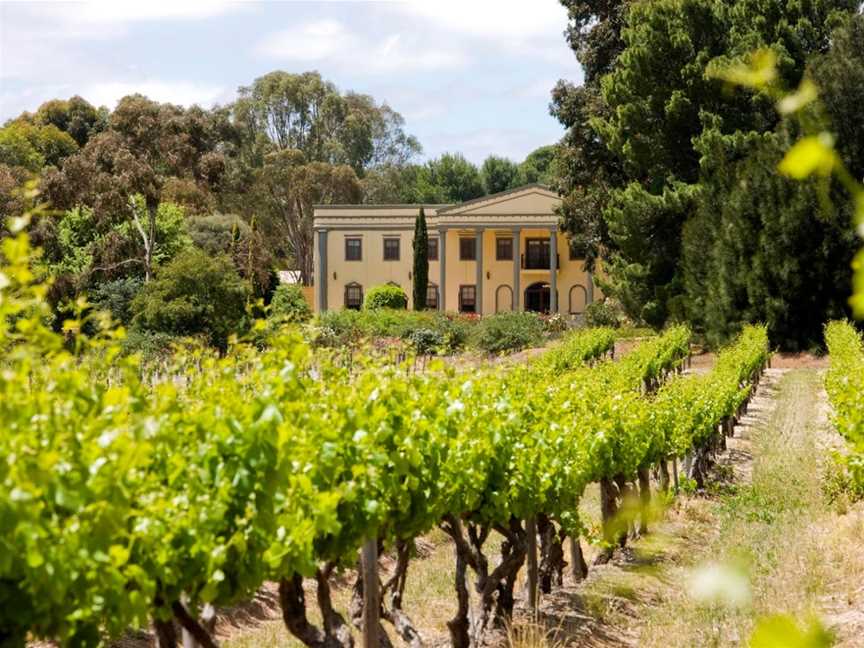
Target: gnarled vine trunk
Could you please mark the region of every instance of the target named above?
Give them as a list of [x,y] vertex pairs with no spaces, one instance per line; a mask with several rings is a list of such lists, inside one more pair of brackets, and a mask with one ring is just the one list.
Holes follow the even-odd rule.
[[563,530],[557,530],[554,523],[547,515],[539,514],[537,518],[537,528],[540,540],[539,590],[545,594],[550,593],[553,586],[561,586],[563,582],[563,573],[566,566],[564,555],[563,543],[566,536]]
[[329,562],[325,567],[316,571],[317,593],[318,602],[322,617],[322,628],[318,628],[308,620],[303,587],[303,577],[296,573],[290,578],[282,579],[279,584],[279,596],[284,624],[292,635],[311,648],[353,648],[353,639],[350,629],[341,615],[333,609],[330,589],[329,578],[336,565]]
[[[527,537],[520,521],[512,517],[506,525],[495,525],[494,530],[504,536],[501,548],[501,559],[498,565],[490,571],[488,558],[482,550],[492,528],[467,522],[467,535],[460,520],[454,516],[448,516],[442,521],[441,528],[454,540],[457,556],[456,590],[460,600],[457,615],[449,624],[453,646],[481,645],[493,631],[503,631],[511,619],[515,602],[514,589],[518,571],[525,562],[527,547]],[[480,602],[476,610],[470,610],[465,586],[466,566],[476,575],[475,588]],[[464,633],[467,629],[468,645]]]

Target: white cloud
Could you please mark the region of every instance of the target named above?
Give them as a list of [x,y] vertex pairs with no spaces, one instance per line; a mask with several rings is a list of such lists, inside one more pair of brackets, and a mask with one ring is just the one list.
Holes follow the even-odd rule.
[[459,152],[476,164],[480,164],[490,154],[506,157],[518,162],[522,161],[530,152],[539,146],[557,141],[562,134],[553,132],[543,133],[538,130],[495,128],[480,128],[463,132],[446,132],[432,133],[423,139],[426,158],[434,158],[445,152]]
[[81,89],[80,95],[92,104],[99,106],[104,105],[113,110],[120,98],[131,94],[140,93],[155,101],[173,103],[188,107],[194,104],[208,107],[225,96],[227,88],[216,86],[184,81],[167,81],[151,80],[138,83],[125,81],[105,82],[88,84]]
[[404,2],[387,3],[388,8],[418,20],[434,22],[448,31],[471,34],[494,39],[514,39],[522,40],[538,36],[547,36],[551,33],[563,32],[567,22],[567,10],[556,0],[434,0],[408,0]]
[[343,23],[333,20],[311,22],[266,36],[255,48],[256,54],[261,57],[281,61],[291,61],[304,63],[327,64],[334,68],[358,70],[374,73],[387,73],[417,70],[433,70],[457,67],[467,61],[464,53],[455,48],[446,48],[438,44],[430,48],[417,45],[415,41],[407,42],[399,31],[388,34],[383,38],[377,38],[372,34],[362,34],[351,31]]
[[124,24],[148,21],[192,20],[213,17],[241,7],[244,3],[219,0],[97,0],[74,2],[48,2],[31,5],[34,13],[50,20],[75,25]]
[[328,59],[338,54],[349,34],[340,22],[327,20],[308,23],[298,28],[289,29],[268,35],[254,48],[259,55],[277,59],[300,61],[316,61]]

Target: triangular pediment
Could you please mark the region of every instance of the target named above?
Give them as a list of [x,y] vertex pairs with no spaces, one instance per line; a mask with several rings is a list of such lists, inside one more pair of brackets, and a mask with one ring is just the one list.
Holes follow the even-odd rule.
[[521,187],[458,204],[439,210],[438,214],[442,216],[449,216],[458,214],[473,215],[506,215],[553,214],[561,203],[561,198],[554,192],[544,186],[535,184]]

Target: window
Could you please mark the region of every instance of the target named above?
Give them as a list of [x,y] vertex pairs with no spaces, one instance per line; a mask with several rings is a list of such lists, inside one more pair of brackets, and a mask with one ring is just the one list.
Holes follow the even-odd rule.
[[513,239],[501,237],[496,239],[496,260],[500,261],[513,260]]
[[385,261],[398,261],[400,258],[400,240],[397,238],[384,238],[384,255],[383,257]]
[[428,258],[429,261],[438,261],[439,257],[438,248],[439,250],[439,241],[437,237],[432,237],[434,238],[429,238],[427,242]]
[[426,303],[427,308],[432,309],[438,309],[438,287],[434,284],[430,283],[427,288]]
[[463,237],[459,239],[460,260],[465,261],[476,261],[476,238],[472,237]]
[[568,240],[569,258],[572,261],[580,259],[579,252],[575,249],[573,241]]
[[550,242],[548,238],[540,239],[526,239],[526,253],[524,261],[524,269],[551,269],[550,256]]
[[466,313],[476,313],[476,285],[462,285],[459,289],[459,311]]
[[362,261],[362,238],[351,237],[353,238],[345,238],[345,261]]
[[363,291],[362,286],[356,283],[351,283],[346,285],[345,290],[345,309],[361,310],[363,299]]

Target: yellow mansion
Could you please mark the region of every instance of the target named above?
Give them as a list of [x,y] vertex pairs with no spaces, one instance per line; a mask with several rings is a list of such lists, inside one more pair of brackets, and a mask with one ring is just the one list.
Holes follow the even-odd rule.
[[[429,244],[429,277],[427,306],[444,311],[487,314],[518,310],[580,315],[596,296],[592,275],[583,269],[583,259],[572,257],[566,236],[558,231],[558,218],[555,212],[560,203],[559,195],[540,185],[531,185],[457,204],[422,204],[427,220]],[[401,286],[411,301],[412,287],[414,222],[421,205],[318,205],[314,212],[315,252],[315,311],[361,307],[366,290],[387,283]]]

